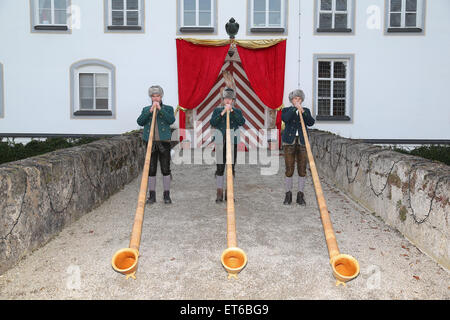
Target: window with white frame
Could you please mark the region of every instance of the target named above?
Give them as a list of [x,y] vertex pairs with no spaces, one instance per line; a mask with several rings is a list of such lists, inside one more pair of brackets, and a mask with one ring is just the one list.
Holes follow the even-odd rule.
[[354,0],[316,0],[316,32],[352,32],[353,28],[353,18]]
[[32,17],[33,31],[46,30],[62,31],[66,31],[69,29],[68,20],[68,9],[70,5],[70,0],[30,0],[32,11]]
[[138,31],[143,30],[144,12],[144,0],[105,0],[105,5],[106,17],[105,21],[107,24],[106,30],[119,30]]
[[286,12],[287,1],[283,0],[249,0],[250,7],[249,10],[250,32],[262,32],[266,31],[275,32],[284,32],[286,24]]
[[387,28],[387,32],[422,32],[424,24],[424,12],[425,0],[386,0],[386,6],[387,12],[386,16]]
[[320,55],[315,57],[315,81],[314,85],[316,113],[317,120],[350,120],[350,116],[352,111],[352,88],[353,78],[352,80],[353,57],[329,57]]
[[109,73],[78,73],[79,85],[79,110],[109,110]]
[[179,29],[182,33],[184,31],[188,31],[213,32],[215,29],[215,7],[218,1],[214,0],[179,0],[178,4],[180,12],[179,17]]
[[100,60],[86,60],[74,64],[71,68],[71,74],[72,114],[75,116],[112,116],[114,112],[115,106],[114,93],[115,89],[115,67],[108,63]]

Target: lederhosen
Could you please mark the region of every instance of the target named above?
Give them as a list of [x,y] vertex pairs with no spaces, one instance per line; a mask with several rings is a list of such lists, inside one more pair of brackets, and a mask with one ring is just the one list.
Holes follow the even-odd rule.
[[[301,143],[300,134],[304,135],[300,129],[296,129],[296,135],[292,142],[289,143],[283,140],[282,143],[284,152],[285,164],[285,173],[286,177],[292,177],[294,173],[295,168],[295,164],[297,164],[297,172],[300,177],[306,177],[306,168],[308,159],[305,145]],[[310,117],[309,109],[307,109],[307,117]],[[314,119],[310,118],[312,119],[310,125],[314,124]],[[297,118],[298,116],[298,111],[295,111]],[[306,122],[305,125],[309,125]],[[288,124],[285,125],[288,126]]]
[[285,160],[285,166],[286,168],[285,173],[286,177],[292,177],[295,169],[295,164],[297,164],[298,175],[302,177],[306,177],[306,165],[308,160],[307,158],[307,154],[305,145],[301,145],[299,136],[296,137],[293,144],[283,143],[284,156]]

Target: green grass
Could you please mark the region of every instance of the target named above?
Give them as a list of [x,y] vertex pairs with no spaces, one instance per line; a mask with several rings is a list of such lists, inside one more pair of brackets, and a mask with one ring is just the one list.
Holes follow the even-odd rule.
[[443,146],[439,145],[432,145],[430,146],[422,146],[409,151],[403,149],[397,148],[393,148],[393,150],[404,154],[408,154],[418,156],[426,159],[438,161],[450,166],[450,146],[446,145]]
[[0,164],[20,160],[31,157],[47,153],[53,151],[61,149],[68,148],[85,144],[99,139],[95,138],[81,138],[77,139],[61,138],[48,138],[44,141],[33,140],[26,144],[18,143],[4,142],[0,140]]

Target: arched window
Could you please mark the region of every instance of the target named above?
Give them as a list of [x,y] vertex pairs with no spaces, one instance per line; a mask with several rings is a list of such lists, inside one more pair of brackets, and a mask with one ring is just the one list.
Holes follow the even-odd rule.
[[71,86],[70,90],[71,94],[71,113],[72,117],[100,117],[115,118],[115,66],[103,60],[91,59],[76,62],[71,66],[70,71]]

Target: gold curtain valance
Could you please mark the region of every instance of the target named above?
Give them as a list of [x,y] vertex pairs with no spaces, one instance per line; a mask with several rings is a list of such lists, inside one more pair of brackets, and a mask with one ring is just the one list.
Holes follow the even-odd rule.
[[251,49],[258,49],[267,48],[275,45],[287,39],[263,39],[261,40],[239,40],[235,41],[237,45],[238,45],[244,48]]
[[214,39],[207,39],[185,38],[178,38],[176,39],[184,40],[191,43],[198,45],[209,46],[223,46],[232,43],[248,49],[258,49],[267,48],[277,44],[287,39],[273,39],[251,40],[239,40],[227,39],[223,40],[219,39],[218,40]]

